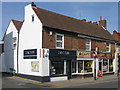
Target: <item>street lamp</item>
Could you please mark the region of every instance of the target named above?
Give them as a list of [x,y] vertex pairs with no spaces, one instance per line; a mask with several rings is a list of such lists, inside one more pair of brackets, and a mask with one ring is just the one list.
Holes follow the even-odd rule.
[[118,62],[118,70],[117,75],[119,78],[119,62],[120,64],[119,56],[119,52],[117,52]]

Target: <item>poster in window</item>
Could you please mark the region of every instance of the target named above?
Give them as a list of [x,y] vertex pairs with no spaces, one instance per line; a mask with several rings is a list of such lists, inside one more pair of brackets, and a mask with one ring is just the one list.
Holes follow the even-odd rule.
[[39,72],[39,61],[31,61],[31,71],[34,72]]

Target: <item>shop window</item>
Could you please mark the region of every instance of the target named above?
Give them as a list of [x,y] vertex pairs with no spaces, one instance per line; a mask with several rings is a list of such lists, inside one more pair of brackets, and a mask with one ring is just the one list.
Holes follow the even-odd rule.
[[56,48],[64,49],[64,35],[62,34],[56,34]]
[[103,72],[108,72],[108,60],[107,59],[103,59]]
[[84,63],[84,73],[88,73],[93,71],[92,70],[93,66],[92,61],[85,60]]
[[84,73],[83,66],[83,61],[78,61],[78,73]]
[[51,61],[51,65],[50,72],[51,70],[51,75],[63,75],[64,73],[64,61]]
[[110,43],[106,43],[106,52],[110,52]]
[[85,43],[86,49],[86,51],[90,51],[91,49],[91,40],[87,39],[86,40],[86,45]]
[[113,72],[113,59],[109,59],[109,71],[112,72]]
[[72,61],[72,73],[76,73],[76,61]]

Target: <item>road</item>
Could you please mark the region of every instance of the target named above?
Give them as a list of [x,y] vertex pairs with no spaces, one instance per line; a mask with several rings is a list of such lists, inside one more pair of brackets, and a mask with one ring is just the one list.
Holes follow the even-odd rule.
[[3,76],[2,79],[2,88],[45,88],[50,86],[48,86],[43,84],[39,82],[36,82],[32,80],[20,78],[13,77],[7,76]]
[[[2,81],[2,88],[45,88],[43,89],[47,88],[118,88],[119,85],[120,87],[119,83],[120,85],[120,80],[118,83],[118,79],[114,79],[108,80],[105,81],[101,79],[101,80],[92,81],[91,79],[86,79],[84,80],[89,80],[87,83],[83,82],[83,83],[79,83],[78,81],[78,84],[76,80],[72,80],[72,82],[70,81],[66,81],[69,82],[69,85],[60,86],[56,87],[54,87],[54,84],[52,87],[52,83],[49,83],[48,85],[44,83],[37,82],[29,79],[21,78],[17,77],[3,76]],[[55,82],[59,85],[60,82]],[[61,83],[65,83],[67,82],[63,82]],[[81,82],[83,80],[79,81]],[[114,89],[116,90],[118,89]]]
[[[71,88],[118,88],[118,83],[119,85],[120,83],[117,82],[119,81],[115,80],[111,80],[113,81],[101,82],[100,82],[88,84],[85,85],[84,83],[83,85],[68,87]],[[66,88],[67,88],[67,87],[66,86]]]

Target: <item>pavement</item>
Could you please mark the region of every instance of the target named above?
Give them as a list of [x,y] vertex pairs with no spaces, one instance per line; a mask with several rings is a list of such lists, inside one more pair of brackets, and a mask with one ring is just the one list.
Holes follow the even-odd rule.
[[[101,78],[99,78],[96,80],[95,81],[93,77],[82,79],[80,78],[76,78],[64,81],[62,81],[51,82],[43,83],[49,85],[56,87],[54,88],[62,88],[75,87],[75,86],[78,87],[76,86],[88,85],[92,84],[103,83],[111,81],[118,81],[118,77],[115,75],[108,75],[104,76]],[[115,88],[118,88],[118,84],[117,87]]]
[[[68,80],[62,81],[48,82],[41,83],[41,82],[29,79],[19,77],[15,76],[9,77],[8,75],[6,79],[9,79],[15,81],[19,81],[19,82],[17,85],[20,86],[26,86],[27,84],[27,87],[34,87],[39,88],[37,87],[48,88],[65,88],[72,87],[76,87],[84,85],[96,84],[101,83],[113,81],[118,81],[118,77],[115,75],[106,75],[101,78],[96,79],[98,80],[94,80],[94,78],[92,77],[81,79],[83,78],[76,78]],[[20,81],[24,82],[25,83],[20,83],[21,82]],[[4,88],[6,88],[5,85]],[[119,86],[115,87],[118,88],[118,87]],[[21,85],[24,84],[26,85]]]

